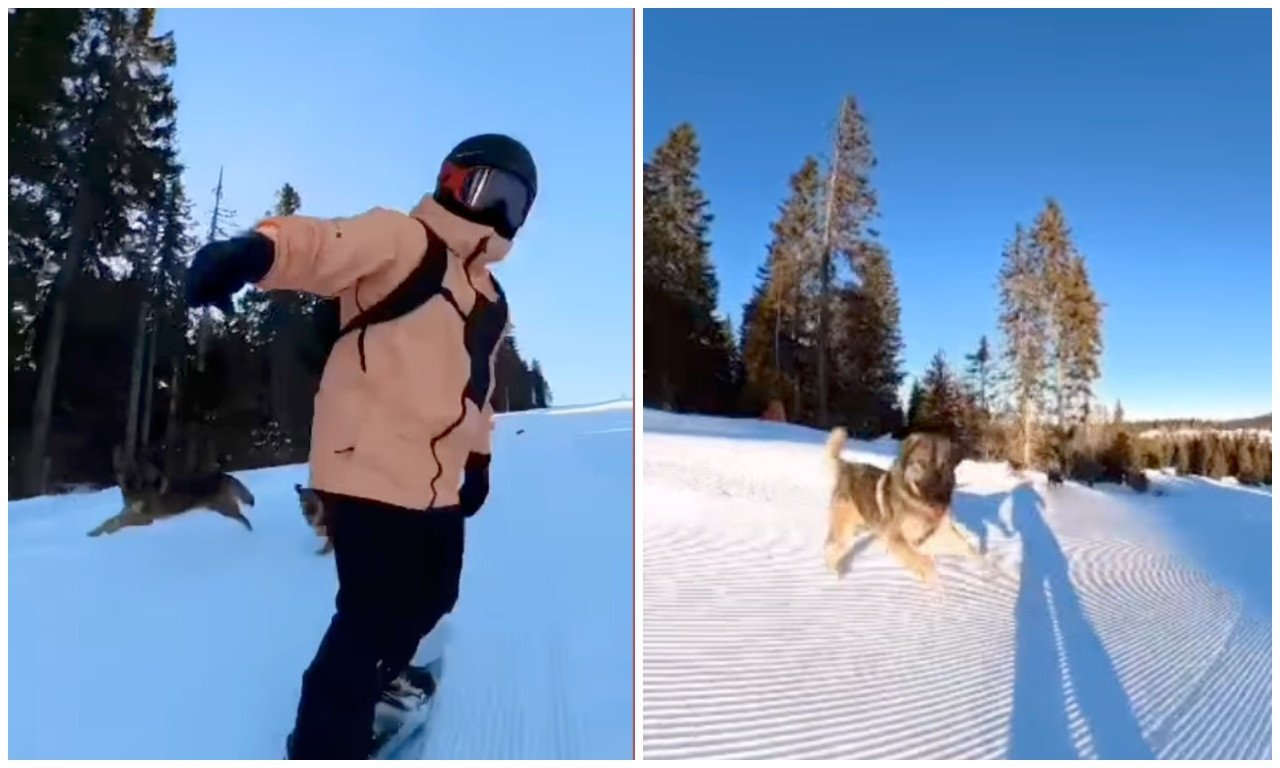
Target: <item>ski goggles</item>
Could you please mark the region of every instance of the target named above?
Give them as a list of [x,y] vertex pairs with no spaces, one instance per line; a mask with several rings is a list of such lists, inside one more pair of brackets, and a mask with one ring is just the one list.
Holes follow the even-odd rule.
[[518,177],[501,169],[488,166],[464,167],[446,162],[441,169],[438,185],[456,202],[475,215],[475,221],[492,226],[502,236],[509,238],[523,225],[532,203],[531,195],[527,185]]

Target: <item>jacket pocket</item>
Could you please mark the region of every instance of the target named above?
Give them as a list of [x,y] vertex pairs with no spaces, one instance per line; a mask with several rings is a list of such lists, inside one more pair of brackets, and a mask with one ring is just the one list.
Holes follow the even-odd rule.
[[[426,430],[416,429],[403,419],[397,419],[374,405],[364,417],[356,435],[354,452],[362,466],[378,474],[401,489],[417,494],[429,494],[430,484],[440,470],[431,449],[431,435]],[[430,498],[423,498],[423,505],[428,502]]]
[[315,407],[311,439],[313,452],[331,454],[353,453],[360,439],[362,403],[358,393],[344,391],[336,387],[322,388],[317,393],[314,401]]

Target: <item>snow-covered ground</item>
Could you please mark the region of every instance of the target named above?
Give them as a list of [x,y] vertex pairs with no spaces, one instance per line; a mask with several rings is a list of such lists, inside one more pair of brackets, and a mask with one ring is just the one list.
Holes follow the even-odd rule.
[[[237,473],[257,497],[252,532],[208,511],[96,539],[84,534],[120,508],[119,490],[35,499],[9,505],[9,758],[14,759],[198,759],[279,758],[292,725],[301,678],[330,619],[336,586],[333,559],[315,555],[319,543],[300,515],[293,484],[306,481],[305,466]],[[633,748],[633,461],[630,402],[499,416],[489,504],[470,522],[460,600],[452,617],[446,674],[420,748],[422,758],[630,759]]]
[[[858,549],[843,581],[824,571],[821,554],[830,485],[820,459],[824,433],[788,425],[644,412],[643,750],[644,758],[1272,758],[1271,492],[1188,479],[1158,477],[1164,496],[1141,496],[1120,488],[1045,487],[1042,477],[1014,478],[1003,465],[963,463],[955,509],[957,517],[984,541],[1000,577],[969,561],[940,558],[940,588],[933,592],[911,577],[876,544]],[[888,466],[896,443],[851,443],[846,458]]]

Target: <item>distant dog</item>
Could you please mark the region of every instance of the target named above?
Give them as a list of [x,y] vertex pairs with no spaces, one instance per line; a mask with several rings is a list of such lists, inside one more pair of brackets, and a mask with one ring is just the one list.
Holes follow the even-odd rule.
[[960,459],[958,450],[947,437],[916,432],[905,439],[895,462],[888,471],[870,465],[850,463],[840,457],[847,440],[847,431],[836,427],[827,442],[823,458],[835,480],[828,511],[828,531],[824,549],[825,563],[839,578],[856,538],[863,532],[870,532],[885,543],[890,554],[925,583],[932,584],[937,579],[934,563],[930,554],[963,554],[982,561],[983,557],[974,543],[953,518],[950,507],[955,485],[955,471]]
[[112,457],[124,502],[124,509],[88,533],[92,537],[113,533],[127,527],[151,525],[155,521],[174,517],[198,509],[208,509],[244,525],[249,531],[253,530],[250,521],[241,513],[240,502],[252,506],[255,502],[253,495],[241,481],[226,472],[203,473],[172,479],[167,478],[149,461],[138,465],[122,461],[118,449]]
[[1047,482],[1050,487],[1056,487],[1064,485],[1064,478],[1062,472],[1056,469],[1052,469],[1047,472]]
[[322,499],[314,489],[304,487],[299,484],[295,484],[295,490],[298,496],[303,517],[317,535],[324,538],[324,543],[316,554],[323,556],[332,552],[333,548],[332,539],[328,532],[327,520]]

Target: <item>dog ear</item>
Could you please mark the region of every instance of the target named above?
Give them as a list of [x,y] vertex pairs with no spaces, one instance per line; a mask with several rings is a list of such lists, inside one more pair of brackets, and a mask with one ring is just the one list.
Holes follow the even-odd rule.
[[912,432],[905,437],[900,446],[899,457],[904,463],[908,462],[919,446],[921,442],[921,433],[916,432]]
[[927,469],[937,462],[933,455],[939,442],[939,436],[925,432],[917,432],[908,436],[903,444],[901,459],[903,465]]

